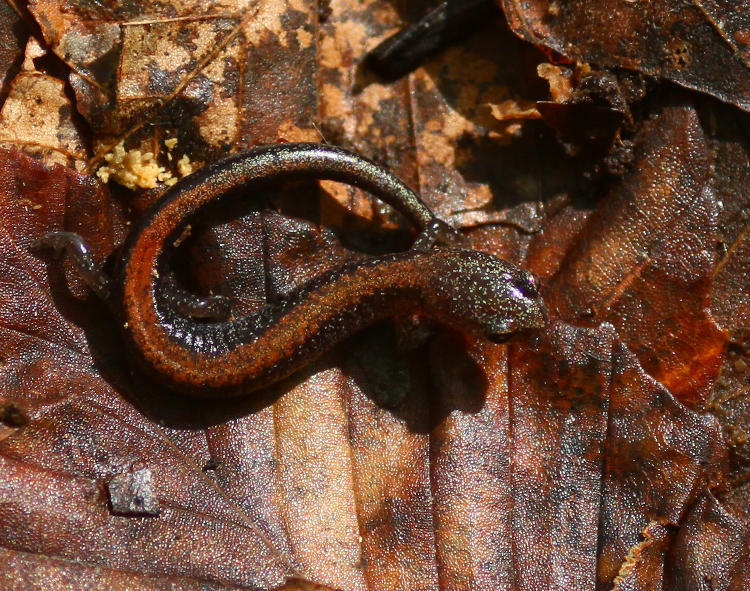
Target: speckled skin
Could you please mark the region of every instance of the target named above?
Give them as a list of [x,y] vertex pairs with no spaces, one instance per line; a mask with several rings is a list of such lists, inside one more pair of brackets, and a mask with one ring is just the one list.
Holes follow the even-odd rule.
[[[534,275],[486,253],[443,246],[460,243],[461,235],[434,216],[417,195],[391,173],[354,153],[321,144],[284,144],[256,149],[209,165],[175,185],[151,208],[129,236],[113,285],[118,287],[114,304],[122,316],[124,333],[134,356],[159,380],[181,392],[201,396],[231,396],[245,394],[290,375],[355,332],[386,316],[421,313],[468,333],[501,342],[520,330],[542,327],[547,317]],[[430,241],[418,240],[419,249],[376,257],[339,267],[312,281],[278,307],[269,307],[259,315],[220,322],[198,321],[178,303],[167,265],[167,250],[195,212],[228,192],[263,181],[277,181],[296,177],[338,180],[366,189],[404,214]],[[59,247],[59,240],[52,238],[43,245]]]

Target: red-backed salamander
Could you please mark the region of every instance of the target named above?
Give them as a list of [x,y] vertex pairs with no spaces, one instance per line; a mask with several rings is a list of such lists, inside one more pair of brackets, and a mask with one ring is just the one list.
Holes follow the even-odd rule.
[[[212,163],[174,185],[147,211],[128,238],[111,281],[99,272],[79,235],[56,231],[37,240],[35,248],[49,247],[68,253],[93,291],[110,302],[122,321],[124,335],[135,358],[161,382],[181,392],[201,396],[227,396],[240,395],[267,386],[293,373],[357,331],[384,317],[417,314],[425,315],[470,334],[501,343],[518,331],[544,326],[547,314],[538,290],[538,280],[529,272],[488,254],[455,247],[462,240],[458,232],[437,218],[413,191],[391,173],[357,154],[323,144],[295,143],[261,147]],[[177,288],[168,266],[169,252],[189,221],[201,208],[238,189],[294,178],[329,179],[361,187],[397,209],[421,232],[411,251],[371,257],[335,268],[319,276],[278,305],[268,306],[258,315],[218,321],[196,320],[222,314],[203,310],[213,305],[211,298],[201,299]]]

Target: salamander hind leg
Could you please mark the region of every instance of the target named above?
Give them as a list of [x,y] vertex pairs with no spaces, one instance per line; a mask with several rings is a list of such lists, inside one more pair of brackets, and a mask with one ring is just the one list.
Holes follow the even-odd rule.
[[173,274],[169,273],[162,279],[161,292],[170,305],[184,316],[196,319],[201,319],[219,322],[228,320],[231,315],[232,299],[225,296],[216,294],[205,296],[199,296],[191,293],[179,286]]
[[88,245],[80,235],[72,232],[56,231],[49,233],[34,241],[31,245],[32,251],[38,251],[46,249],[52,249],[56,258],[60,258],[64,255],[68,256],[76,270],[83,280],[98,297],[104,300],[109,300],[111,293],[111,280],[102,270],[95,260]]

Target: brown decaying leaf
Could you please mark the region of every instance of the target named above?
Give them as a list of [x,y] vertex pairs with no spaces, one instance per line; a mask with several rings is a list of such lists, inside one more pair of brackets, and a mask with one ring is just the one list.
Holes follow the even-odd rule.
[[672,538],[669,529],[664,525],[652,520],[642,532],[643,539],[629,550],[628,555],[613,582],[612,591],[656,591],[664,588],[664,554],[668,548]]
[[732,591],[741,591],[750,587],[750,569],[746,568],[750,561],[750,530],[748,523],[738,520],[731,515],[709,494],[704,494],[691,508],[677,532],[670,553],[672,588],[698,589],[708,583],[710,588]]
[[663,383],[679,398],[691,404],[706,402],[718,371],[727,337],[715,324],[708,312],[717,233],[718,203],[709,183],[709,163],[706,143],[695,112],[691,107],[674,106],[644,126],[635,158],[635,172],[624,179],[590,216],[548,287],[548,303],[555,312],[570,321],[597,324],[605,320],[613,323],[648,372]]
[[[736,278],[746,264],[741,227],[720,264],[713,257],[720,208],[710,186],[709,148],[691,105],[665,107],[636,136],[636,165],[591,212],[568,204],[550,218],[545,204],[570,201],[579,175],[552,135],[534,122],[518,129],[519,137],[487,140],[490,114],[485,104],[503,102],[541,59],[509,34],[489,32],[447,52],[405,80],[384,86],[356,67],[363,54],[397,23],[388,3],[372,0],[356,7],[341,0],[316,32],[314,7],[296,3],[261,2],[256,20],[243,20],[241,9],[221,13],[244,31],[218,59],[244,72],[225,98],[239,113],[229,119],[239,146],[282,139],[312,139],[311,124],[321,113],[324,136],[389,163],[445,217],[469,228],[475,246],[530,266],[547,280],[546,297],[560,316],[540,337],[503,348],[445,331],[427,344],[398,349],[386,327],[370,330],[292,379],[255,398],[225,405],[184,399],[130,374],[105,307],[69,297],[86,293],[75,277],[27,251],[31,240],[52,228],[82,231],[102,259],[123,239],[122,208],[92,179],[59,167],[50,169],[15,152],[0,152],[0,258],[6,279],[0,283],[0,402],[26,418],[0,431],[0,546],[6,560],[0,586],[55,589],[69,585],[145,589],[315,588],[287,577],[300,577],[344,589],[610,589],[618,573],[618,589],[698,588],[708,575],[716,589],[741,589],[747,557],[747,524],[709,496],[726,470],[726,448],[715,420],[677,402],[672,393],[694,406],[708,399],[727,341],[706,311],[709,303],[726,320],[748,305]],[[238,209],[239,219],[204,232],[196,226],[185,244],[195,282],[243,299],[241,309],[249,312],[354,254],[340,246],[332,234],[304,222]],[[96,115],[106,93],[83,77],[135,86],[149,108],[139,67],[118,81],[100,58],[118,44],[123,19],[158,43],[175,38],[170,23],[133,24],[142,14],[99,15],[84,21],[37,2],[34,8],[51,43],[75,70],[78,105],[102,146],[113,136]],[[399,220],[359,192],[328,183],[320,205],[313,190],[301,186],[279,201],[285,211],[306,214],[368,249],[392,248],[400,239],[366,224],[366,218],[392,229]],[[149,473],[148,501],[159,511],[115,510],[112,485]],[[175,91],[195,70],[176,59],[157,98]],[[213,121],[185,136],[187,146],[215,151]],[[81,28],[111,36],[72,53]],[[185,33],[194,42],[207,19],[189,5],[180,14],[199,14]],[[488,55],[513,56],[524,68],[500,68]],[[729,550],[726,560],[706,567],[705,557]],[[161,137],[163,131],[143,128],[142,142]],[[139,496],[131,485],[118,500]],[[216,79],[209,86],[220,93],[226,80]],[[127,117],[114,120],[127,133]]]
[[[244,2],[209,5],[189,2],[168,7],[140,3],[113,8],[97,5],[68,3],[63,10],[59,3],[39,0],[29,5],[54,51],[72,68],[71,84],[76,94],[78,109],[94,130],[96,156],[90,164],[99,165],[103,154],[127,138],[129,148],[138,147],[142,152],[164,153],[159,140],[179,136],[181,154],[189,145],[193,159],[213,159],[231,147],[278,141],[296,141],[318,137],[311,130],[315,102],[313,43],[314,7],[277,0],[248,5]],[[246,87],[265,86],[272,92],[245,94]],[[268,67],[285,54],[285,68]],[[285,115],[285,125],[277,125],[280,113]],[[274,93],[274,89],[289,88],[289,93]],[[153,124],[159,124],[155,135]]]
[[745,0],[737,2],[719,2],[712,0],[650,0],[645,2],[613,0],[577,0],[561,2],[557,0],[498,0],[512,29],[520,36],[540,47],[549,48],[570,59],[605,66],[628,68],[673,81],[683,86],[709,94],[750,112],[750,4]]
[[490,104],[489,107],[493,117],[500,121],[524,119],[536,119],[542,117],[536,108],[534,102],[521,100],[508,99],[498,104]]

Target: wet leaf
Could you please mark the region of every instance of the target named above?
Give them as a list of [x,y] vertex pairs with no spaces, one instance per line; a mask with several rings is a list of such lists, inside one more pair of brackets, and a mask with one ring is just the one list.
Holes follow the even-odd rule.
[[672,585],[677,588],[699,588],[708,582],[713,589],[737,591],[747,588],[750,583],[750,574],[746,566],[750,557],[749,531],[747,522],[739,521],[731,515],[710,495],[704,495],[690,510],[676,534],[671,554],[668,558]]

